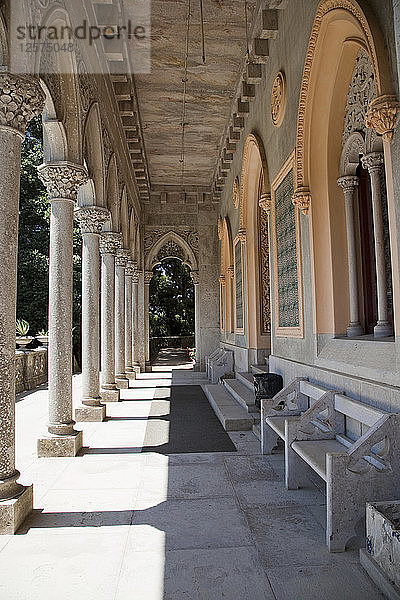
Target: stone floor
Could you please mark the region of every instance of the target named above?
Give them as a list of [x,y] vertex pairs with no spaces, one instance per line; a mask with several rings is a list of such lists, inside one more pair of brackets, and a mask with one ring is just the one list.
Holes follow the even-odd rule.
[[[188,370],[164,370],[141,375],[132,389],[122,391],[122,402],[107,405],[108,420],[103,423],[83,423],[85,449],[82,456],[69,459],[37,459],[35,451],[36,440],[46,424],[46,388],[19,396],[17,404],[17,464],[23,473],[23,482],[34,482],[35,510],[16,535],[0,537],[0,598],[6,600],[250,600],[376,600],[382,597],[359,565],[356,539],[352,550],[340,555],[329,555],[324,544],[324,498],[322,482],[315,476],[303,490],[287,492],[283,485],[283,459],[281,455],[259,456],[259,443],[251,432],[231,433],[238,452],[169,455],[141,452],[152,400],[161,387],[166,399],[170,385],[205,384],[204,375]],[[74,395],[79,396],[79,377],[74,378]]]

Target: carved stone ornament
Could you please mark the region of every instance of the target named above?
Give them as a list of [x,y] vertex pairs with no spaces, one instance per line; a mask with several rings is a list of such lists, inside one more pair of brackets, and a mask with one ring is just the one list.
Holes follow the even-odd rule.
[[375,170],[380,171],[384,162],[384,154],[380,152],[375,152],[362,156],[361,160],[363,168],[367,170],[371,173]]
[[83,166],[64,162],[66,163],[54,163],[44,164],[38,167],[39,177],[46,187],[50,197],[50,200],[67,199],[75,202],[77,197],[78,191],[81,186],[87,182],[88,176],[86,170]]
[[223,236],[223,220],[221,216],[219,216],[218,221],[217,228],[218,226],[218,239],[221,240],[222,240]]
[[233,185],[232,198],[233,204],[235,209],[239,209],[240,197],[240,192],[239,179],[240,178],[236,177]]
[[225,284],[225,276],[223,275],[222,274],[219,278],[219,283],[224,286]]
[[312,199],[310,190],[307,188],[298,188],[295,192],[292,199],[293,205],[301,210],[304,215],[308,214],[311,203],[311,199]]
[[144,240],[145,254],[148,255],[151,249],[157,242],[161,238],[169,233],[174,233],[180,236],[191,248],[197,255],[199,248],[199,235],[197,231],[190,230],[186,229],[181,229],[178,227],[173,230],[167,229],[155,229],[146,231]]
[[194,285],[198,285],[199,283],[199,272],[197,271],[191,271],[191,277]]
[[45,101],[45,95],[38,80],[23,76],[17,76],[6,73],[0,73],[0,125],[14,129],[24,136],[29,122],[33,117],[42,112]]
[[271,100],[271,115],[272,121],[275,127],[278,127],[282,124],[285,113],[286,105],[286,82],[284,73],[280,71],[277,75],[274,82],[272,87]]
[[144,276],[144,281],[145,285],[149,285],[151,281],[153,276],[153,272],[151,271],[145,271]]
[[348,175],[350,176],[345,176],[341,177],[337,180],[338,186],[342,188],[345,194],[348,193],[353,193],[355,188],[358,187],[359,183],[359,178],[358,176]]
[[122,248],[122,234],[114,232],[102,232],[100,239],[100,252],[103,256],[103,254],[111,254],[115,256],[118,250]]
[[366,117],[366,124],[368,128],[372,128],[381,135],[384,140],[391,142],[396,124],[398,115],[400,111],[400,105],[395,96],[389,95],[383,95],[373,100],[370,105]]
[[245,243],[246,241],[246,229],[244,228],[240,228],[238,232],[237,238],[242,242],[240,243]]
[[156,260],[161,262],[163,260],[167,258],[176,258],[185,261],[185,253],[179,244],[172,240],[170,240],[163,245],[157,254]]
[[95,206],[85,207],[84,206],[75,210],[74,215],[74,219],[79,223],[82,234],[88,233],[101,234],[104,223],[111,219],[111,215],[107,208]]
[[268,216],[270,215],[272,203],[272,198],[270,193],[262,193],[259,200],[259,204],[260,208],[266,212]]
[[376,96],[376,89],[374,72],[371,60],[367,52],[362,48],[357,56],[353,73],[347,97],[344,125],[342,140],[343,147],[352,133],[356,131],[366,134],[366,125],[365,121],[367,112],[370,104]]
[[133,276],[135,272],[135,263],[132,261],[128,261],[125,271],[125,276],[128,277],[133,277]]
[[129,251],[123,248],[119,248],[117,251],[115,259],[115,265],[118,267],[126,267],[131,257],[131,255]]
[[232,265],[227,268],[227,274],[232,280],[234,277],[234,265],[233,267]]

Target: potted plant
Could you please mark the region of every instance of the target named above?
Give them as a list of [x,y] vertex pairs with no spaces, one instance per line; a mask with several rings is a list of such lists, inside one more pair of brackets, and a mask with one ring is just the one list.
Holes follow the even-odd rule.
[[19,346],[23,348],[32,341],[33,337],[27,336],[30,326],[28,322],[24,320],[17,320],[16,325],[16,340]]
[[48,330],[46,330],[42,329],[36,336],[36,338],[43,346],[47,347],[48,345]]

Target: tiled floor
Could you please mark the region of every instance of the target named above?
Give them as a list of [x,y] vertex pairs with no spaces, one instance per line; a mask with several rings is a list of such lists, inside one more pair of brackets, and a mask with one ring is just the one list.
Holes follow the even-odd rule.
[[[6,600],[268,600],[376,600],[382,597],[359,565],[356,539],[354,549],[340,555],[329,555],[324,544],[324,497],[322,482],[315,476],[306,489],[288,492],[283,487],[283,456],[259,456],[259,444],[251,432],[231,433],[239,452],[168,455],[141,453],[151,401],[163,389],[164,398],[168,398],[168,385],[205,384],[204,375],[187,370],[141,375],[133,389],[122,391],[122,402],[106,406],[109,419],[103,423],[78,425],[84,430],[84,443],[87,449],[82,456],[69,459],[37,459],[35,452],[36,440],[46,424],[46,391],[42,389],[21,398],[17,404],[18,464],[26,483],[34,482],[35,511],[16,535],[0,537],[0,598]],[[75,378],[74,396],[79,397],[79,378]]]

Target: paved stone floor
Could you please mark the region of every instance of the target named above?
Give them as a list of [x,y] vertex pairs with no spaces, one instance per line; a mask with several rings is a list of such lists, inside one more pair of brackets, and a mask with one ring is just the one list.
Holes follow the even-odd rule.
[[[188,370],[142,374],[133,388],[122,392],[122,402],[107,405],[109,420],[103,423],[78,425],[84,430],[85,450],[81,456],[69,459],[37,459],[35,452],[36,441],[46,422],[46,388],[20,396],[17,405],[17,462],[26,483],[34,482],[35,510],[16,535],[0,537],[0,598],[6,600],[308,600],[373,600],[383,598],[358,564],[357,539],[353,549],[341,555],[329,555],[324,544],[324,498],[321,481],[315,478],[303,490],[286,492],[283,485],[283,459],[281,455],[259,456],[259,443],[251,432],[231,433],[238,452],[169,455],[141,452],[152,399],[161,392],[167,400],[170,385],[205,384],[204,375]],[[79,376],[74,379],[74,395],[79,395]]]

